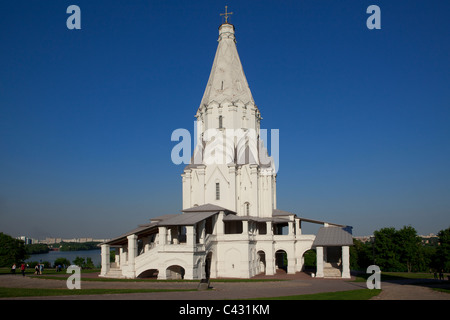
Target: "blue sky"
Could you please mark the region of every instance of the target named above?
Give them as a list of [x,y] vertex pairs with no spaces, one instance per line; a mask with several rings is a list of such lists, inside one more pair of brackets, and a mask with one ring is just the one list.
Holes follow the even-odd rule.
[[[225,5],[235,14],[229,19],[236,27],[237,46],[254,99],[262,114],[262,129],[280,129],[280,160],[277,184],[278,208],[309,218],[353,225],[355,235],[367,235],[381,228],[411,225],[421,234],[435,233],[450,226],[450,41],[450,3],[446,1],[323,0],[293,1],[176,1],[172,0],[94,1],[74,0],[18,1],[0,3],[0,231],[16,236],[47,237],[114,237],[161,214],[178,213],[181,208],[181,174],[184,166],[171,163],[171,132],[179,127],[193,131],[194,117],[205,88],[217,45],[218,28]],[[81,8],[81,30],[68,30],[66,8],[74,3]],[[366,8],[374,3],[381,8],[381,30],[368,30]]]

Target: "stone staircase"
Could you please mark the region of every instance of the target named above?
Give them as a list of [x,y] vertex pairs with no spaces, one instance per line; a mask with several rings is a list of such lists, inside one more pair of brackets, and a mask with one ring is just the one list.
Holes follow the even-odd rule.
[[340,267],[333,263],[324,263],[323,273],[325,278],[341,278],[342,276],[341,272]]
[[112,267],[106,274],[105,277],[110,278],[124,278],[126,277],[122,275],[122,271],[121,269],[116,267]]

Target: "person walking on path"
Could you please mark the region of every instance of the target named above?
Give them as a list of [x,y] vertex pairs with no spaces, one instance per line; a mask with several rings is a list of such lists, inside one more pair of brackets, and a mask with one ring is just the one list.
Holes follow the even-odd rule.
[[16,270],[16,265],[15,262],[11,268],[11,273],[14,274],[15,274]]
[[23,275],[24,278],[25,276],[25,270],[26,268],[25,263],[22,263],[21,267],[20,267],[22,275]]

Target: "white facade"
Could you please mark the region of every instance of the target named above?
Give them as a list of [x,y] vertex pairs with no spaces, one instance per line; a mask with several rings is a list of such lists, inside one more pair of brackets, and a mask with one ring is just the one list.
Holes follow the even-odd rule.
[[[218,47],[205,91],[196,115],[198,127],[197,144],[191,162],[183,171],[182,178],[183,214],[155,218],[149,223],[102,245],[102,267],[101,276],[130,278],[151,276],[157,274],[158,279],[176,278],[197,279],[224,277],[241,278],[250,278],[258,274],[274,275],[280,268],[291,274],[303,270],[303,253],[313,248],[316,235],[302,235],[301,222],[321,223],[332,228],[341,226],[297,217],[294,213],[277,210],[276,193],[276,173],[274,161],[269,155],[260,137],[261,114],[255,104],[237,52],[233,25],[226,23],[219,27]],[[331,244],[342,251],[338,267],[327,264],[326,247],[322,244],[317,246],[318,260],[317,276],[327,276],[327,267],[338,270],[337,276],[350,278],[348,247]],[[110,248],[117,248],[115,263],[109,263]],[[330,250],[330,255],[336,260],[336,250]]]

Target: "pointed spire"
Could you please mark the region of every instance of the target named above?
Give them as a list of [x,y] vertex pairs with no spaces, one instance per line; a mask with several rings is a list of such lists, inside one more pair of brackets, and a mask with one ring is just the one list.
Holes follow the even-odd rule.
[[219,28],[218,46],[209,78],[200,106],[207,105],[213,101],[220,103],[226,100],[233,102],[240,100],[244,104],[250,103],[255,104],[237,51],[235,37],[235,29],[233,25],[228,23],[224,23]]

